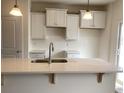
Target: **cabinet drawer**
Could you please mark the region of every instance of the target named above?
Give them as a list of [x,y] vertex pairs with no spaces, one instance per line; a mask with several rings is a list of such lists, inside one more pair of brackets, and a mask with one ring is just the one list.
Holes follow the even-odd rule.
[[32,59],[36,58],[43,59],[45,58],[45,54],[37,53],[30,53],[30,58],[34,58]]

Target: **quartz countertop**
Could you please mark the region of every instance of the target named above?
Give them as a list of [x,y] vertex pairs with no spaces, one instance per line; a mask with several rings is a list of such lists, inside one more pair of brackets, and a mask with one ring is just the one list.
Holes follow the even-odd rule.
[[112,73],[117,72],[117,68],[112,64],[105,61],[101,59],[93,58],[90,59],[90,58],[71,59],[66,59],[69,61],[66,63],[50,63],[52,64],[44,63],[31,63],[31,60],[29,59],[21,59],[9,58],[5,58],[7,59],[2,59],[1,66],[1,70],[2,74],[36,74],[41,73],[45,74],[50,73]]

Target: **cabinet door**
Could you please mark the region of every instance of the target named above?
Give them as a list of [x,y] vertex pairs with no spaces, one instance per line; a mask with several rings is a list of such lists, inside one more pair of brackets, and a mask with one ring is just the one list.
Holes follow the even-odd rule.
[[31,39],[45,39],[45,35],[46,37],[45,32],[46,29],[45,24],[45,14],[41,13],[32,13],[31,16]]
[[79,32],[79,16],[77,15],[72,14],[68,14],[67,17],[67,24],[66,35],[66,39],[69,40],[78,40]]
[[105,19],[106,21],[105,17],[106,13],[103,11],[94,11],[93,15],[94,13],[94,27],[97,28],[105,28]]
[[[83,17],[85,13],[85,11],[82,11],[81,14],[81,20],[80,27],[83,28],[93,28],[94,26],[94,20],[93,19],[87,20],[88,19],[83,19]],[[93,16],[93,13],[92,14]]]
[[66,12],[68,12],[64,9],[47,9],[47,13],[46,24],[48,27],[66,27]]
[[47,10],[46,15],[46,25],[49,26],[56,26],[57,25],[56,16],[55,17],[56,11],[54,10]]
[[13,17],[2,17],[1,32],[2,36],[1,40],[2,44],[1,42],[1,48],[2,46],[1,51],[2,57],[9,58],[22,58],[23,54],[22,56],[23,52],[22,54],[22,21],[21,17],[17,17],[11,16]]
[[66,27],[66,19],[67,15],[66,17],[66,11],[60,10],[56,10],[56,22],[57,26],[62,27]]

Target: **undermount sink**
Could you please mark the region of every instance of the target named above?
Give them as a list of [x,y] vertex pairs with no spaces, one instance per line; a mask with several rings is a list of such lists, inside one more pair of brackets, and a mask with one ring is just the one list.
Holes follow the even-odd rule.
[[[50,62],[46,59],[35,59],[37,60],[32,60],[31,63],[48,63]],[[67,63],[67,60],[65,59],[52,59],[52,63]]]

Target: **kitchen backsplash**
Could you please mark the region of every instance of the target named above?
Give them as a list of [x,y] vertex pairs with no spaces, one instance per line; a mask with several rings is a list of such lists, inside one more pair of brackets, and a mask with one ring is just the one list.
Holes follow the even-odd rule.
[[49,43],[51,42],[55,43],[54,44],[55,51],[53,53],[53,57],[64,57],[64,51],[67,50],[76,50],[80,51],[81,57],[84,58],[95,58],[99,56],[99,45],[100,35],[100,31],[95,29],[80,29],[79,38],[79,40],[73,41],[68,41],[65,39],[66,33],[64,28],[47,28],[46,31],[47,29],[46,33],[47,31],[46,35],[48,37],[44,40],[32,40],[30,39],[29,51],[36,50],[46,50],[46,58],[48,55]]

